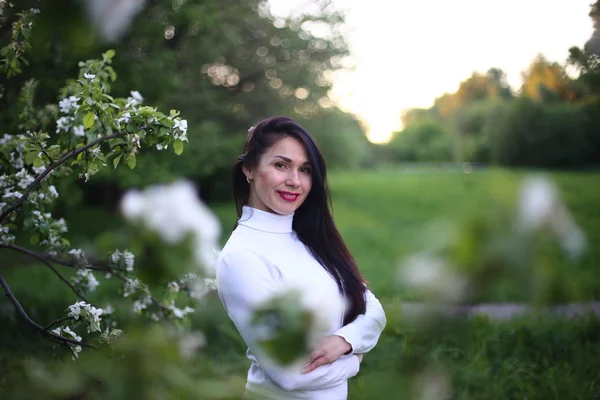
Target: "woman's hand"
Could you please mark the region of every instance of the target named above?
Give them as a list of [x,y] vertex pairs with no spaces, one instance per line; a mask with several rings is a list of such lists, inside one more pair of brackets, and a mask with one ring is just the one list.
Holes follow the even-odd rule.
[[[331,363],[335,361],[345,354],[352,350],[352,346],[343,338],[337,335],[331,335],[320,340],[316,347],[310,355],[307,365],[303,368],[302,373],[307,373],[312,371],[322,365]],[[358,357],[362,362],[362,354]]]

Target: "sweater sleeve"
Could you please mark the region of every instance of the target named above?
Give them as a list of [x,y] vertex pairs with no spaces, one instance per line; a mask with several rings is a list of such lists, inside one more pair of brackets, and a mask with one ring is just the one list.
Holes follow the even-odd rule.
[[366,313],[358,316],[355,320],[339,329],[333,334],[343,337],[352,347],[352,353],[358,354],[365,353],[374,348],[387,322],[384,310],[381,304],[371,291],[367,289],[365,293],[366,303]]
[[219,295],[229,315],[251,352],[266,375],[277,385],[286,391],[303,390],[313,390],[335,386],[344,382],[358,373],[360,363],[358,357],[353,355],[343,357],[330,364],[324,365],[306,374],[301,373],[302,364],[296,362],[290,366],[282,366],[263,352],[258,344],[261,331],[261,326],[252,326],[250,322],[254,309],[269,298],[277,294],[281,287],[278,280],[279,271],[274,267],[269,265],[258,255],[250,250],[231,251],[221,255],[217,269],[217,286]]

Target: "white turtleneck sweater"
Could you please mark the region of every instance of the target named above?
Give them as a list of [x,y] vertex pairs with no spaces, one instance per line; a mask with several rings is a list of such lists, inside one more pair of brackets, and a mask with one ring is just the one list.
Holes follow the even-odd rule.
[[[262,399],[307,399],[346,400],[348,391],[347,380],[358,373],[360,363],[356,354],[369,352],[375,345],[387,321],[380,303],[370,291],[366,292],[366,313],[358,316],[352,323],[342,327],[344,308],[335,305],[344,304],[335,280],[315,258],[292,230],[293,214],[283,216],[245,206],[237,227],[222,250],[217,265],[217,286],[220,297],[229,315],[248,347],[247,356],[251,361],[246,388],[248,393]],[[305,287],[307,296],[318,296],[320,314],[330,316],[322,335],[339,335],[352,345],[352,354],[344,355],[333,363],[324,365],[306,374],[301,373],[302,363],[283,367],[267,356],[258,345],[261,329],[249,324],[253,311],[268,299],[282,292],[283,287]]]

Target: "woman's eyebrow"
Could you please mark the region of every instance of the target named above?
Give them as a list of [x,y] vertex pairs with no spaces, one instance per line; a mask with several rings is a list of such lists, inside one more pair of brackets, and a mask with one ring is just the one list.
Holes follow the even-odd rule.
[[[279,155],[276,155],[272,157],[275,158],[279,158],[289,163],[292,163],[293,161],[293,160],[287,157]],[[307,160],[303,162],[302,165],[311,165],[311,162],[308,160]]]

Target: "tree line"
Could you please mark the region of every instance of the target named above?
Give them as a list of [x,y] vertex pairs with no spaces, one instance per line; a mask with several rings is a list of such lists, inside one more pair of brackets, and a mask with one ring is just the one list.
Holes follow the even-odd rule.
[[[528,68],[522,72],[522,86],[515,92],[508,85],[505,72],[497,68],[491,68],[485,73],[474,73],[462,82],[455,93],[447,93],[435,99],[434,104],[428,109],[410,109],[402,116],[403,130],[395,133],[389,145],[376,149],[380,159],[390,162],[427,161],[444,162],[473,162],[515,167],[578,168],[600,164],[600,77],[598,36],[596,30],[592,37],[582,48],[571,47],[566,64],[550,61],[539,53]],[[596,29],[600,16],[600,1],[591,6],[590,16]],[[578,72],[578,77],[572,78],[566,73],[569,66]]]

